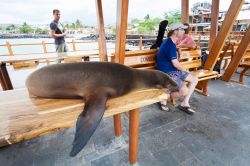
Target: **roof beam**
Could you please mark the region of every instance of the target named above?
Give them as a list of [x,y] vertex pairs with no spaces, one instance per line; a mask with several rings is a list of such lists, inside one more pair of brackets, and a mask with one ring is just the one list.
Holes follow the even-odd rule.
[[115,53],[115,62],[119,63],[124,64],[124,60],[126,41],[126,34],[127,26],[128,8],[129,0],[117,0],[117,10],[116,27],[116,36]]
[[221,29],[218,34],[214,41],[212,46],[211,47],[209,55],[204,67],[205,69],[212,70],[218,58],[226,40],[227,39],[230,32],[236,19],[241,8],[244,2],[244,0],[232,0],[231,4],[228,10],[223,23]]
[[220,0],[212,0],[211,15],[211,25],[210,32],[209,47],[209,51],[217,35],[218,31],[218,24],[219,8],[219,4]]
[[238,66],[242,58],[243,57],[250,42],[250,26],[249,26],[247,31],[243,37],[239,45],[239,46],[236,51],[229,65],[225,71],[225,72],[222,78],[225,81],[230,81],[231,79],[231,78],[237,69]]
[[182,23],[189,23],[189,0],[182,0],[181,7],[182,11],[181,12],[181,19]]
[[107,51],[106,42],[105,32],[104,23],[103,15],[102,4],[102,0],[96,0],[96,9],[97,13],[98,27],[98,32],[99,36],[98,40],[99,50],[100,61],[108,61]]

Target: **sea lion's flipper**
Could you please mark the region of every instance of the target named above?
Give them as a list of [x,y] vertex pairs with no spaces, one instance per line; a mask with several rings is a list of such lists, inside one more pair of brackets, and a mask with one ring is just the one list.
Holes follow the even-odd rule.
[[70,156],[76,156],[76,154],[80,152],[82,149],[87,143],[90,138],[93,134],[100,122],[103,116],[105,110],[107,98],[107,95],[97,94],[99,95],[94,95],[89,98],[86,102],[84,108],[84,110],[79,116],[76,123],[76,129],[75,136],[73,144],[73,147],[70,153]]

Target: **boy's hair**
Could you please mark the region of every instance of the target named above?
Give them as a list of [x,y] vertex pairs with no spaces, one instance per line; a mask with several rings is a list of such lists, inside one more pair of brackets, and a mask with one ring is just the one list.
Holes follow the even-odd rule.
[[53,15],[56,13],[60,12],[60,10],[56,9],[53,10]]

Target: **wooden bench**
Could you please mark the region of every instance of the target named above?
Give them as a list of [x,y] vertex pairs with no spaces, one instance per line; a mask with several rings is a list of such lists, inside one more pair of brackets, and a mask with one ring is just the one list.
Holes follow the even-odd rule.
[[[50,64],[51,62],[55,62],[56,58],[59,55],[56,53],[40,53],[42,54],[28,55],[30,57],[34,57],[34,58],[28,61],[18,61],[10,63],[10,65],[12,65],[15,70],[26,69],[35,68],[37,67],[39,63],[45,63]],[[67,52],[67,56],[63,54],[58,58],[57,59],[59,59],[66,63],[73,62],[78,62],[89,61],[91,56],[91,58],[95,58],[99,55],[97,54],[92,54],[88,55],[83,53],[79,51],[80,52]],[[27,57],[27,55],[19,55],[17,56],[12,56],[14,57],[20,57],[21,60],[22,58],[23,57]],[[15,58],[17,59],[19,58]],[[47,57],[49,58],[46,58]]]
[[[0,147],[12,144],[21,141],[33,138],[67,128],[74,126],[78,115],[82,112],[84,104],[81,99],[54,99],[30,98],[26,89],[19,89],[15,90],[12,90],[0,92]],[[149,89],[145,90],[135,91],[120,97],[108,100],[107,104],[107,108],[103,117],[108,117],[125,112],[130,111],[129,128],[130,131],[129,136],[129,153],[130,163],[134,165],[137,160],[138,128],[139,128],[139,108],[164,100],[168,99],[169,95],[166,91],[159,89]]]
[[[211,79],[212,78],[217,78],[221,75],[217,73],[219,72],[200,69],[197,68],[200,68],[202,64],[201,61],[201,54],[200,50],[198,50],[182,49],[180,58],[179,58],[181,63],[185,68],[189,69],[194,76],[198,77],[199,81],[203,83],[203,85],[197,86],[196,90],[204,95],[208,95],[207,88],[207,81]],[[141,69],[155,69],[156,65],[156,63],[157,49],[154,49],[150,50],[145,50],[129,51],[125,52],[125,55],[124,64],[131,67]],[[114,61],[114,56],[111,57],[112,61]],[[202,82],[205,81],[205,83]]]
[[244,82],[243,78],[245,75],[249,76],[249,74],[247,74],[247,72],[250,68],[250,61],[245,62],[240,63],[240,65],[238,66],[243,68],[240,74],[239,81],[239,83],[244,84]]

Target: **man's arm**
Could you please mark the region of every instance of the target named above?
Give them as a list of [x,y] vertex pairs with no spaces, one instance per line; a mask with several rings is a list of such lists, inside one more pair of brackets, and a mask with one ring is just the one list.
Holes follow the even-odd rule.
[[58,38],[66,36],[67,30],[67,29],[64,30],[62,34],[56,34],[57,25],[55,23],[51,23],[50,25],[51,33],[50,34],[52,38]]
[[177,59],[175,59],[171,60],[171,61],[174,67],[181,71],[187,71],[183,66]]
[[55,31],[56,30],[51,29],[51,37],[54,38],[58,38],[66,36],[66,30],[64,33],[60,34],[56,34]]

